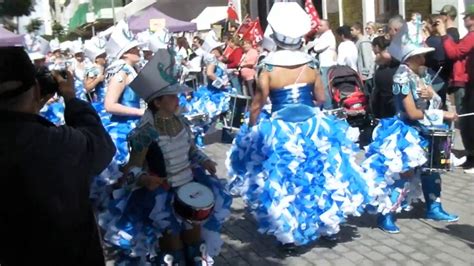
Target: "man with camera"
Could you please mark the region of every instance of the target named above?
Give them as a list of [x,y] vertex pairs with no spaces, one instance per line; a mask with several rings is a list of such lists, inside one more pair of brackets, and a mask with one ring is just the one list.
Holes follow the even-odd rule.
[[[43,73],[39,76],[22,47],[0,47],[0,121],[2,128],[0,135],[0,265],[104,265],[104,259],[97,227],[88,197],[91,178],[101,172],[109,163],[115,152],[115,147],[101,123],[100,119],[90,104],[75,98],[72,74],[67,71],[65,80],[59,73]],[[46,94],[41,92],[51,88],[41,88],[45,83],[57,88],[57,93],[64,97],[66,125],[57,127],[37,114],[47,100]]]

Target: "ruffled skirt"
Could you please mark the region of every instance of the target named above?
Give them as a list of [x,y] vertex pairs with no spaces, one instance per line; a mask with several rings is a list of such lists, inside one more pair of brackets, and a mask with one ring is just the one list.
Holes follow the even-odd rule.
[[[367,179],[355,161],[355,156],[359,149],[354,142],[358,137],[358,130],[350,127],[347,123],[332,116],[327,116],[314,108],[314,115],[298,122],[289,122],[282,119],[276,119],[275,112],[271,118],[260,118],[260,123],[249,129],[245,124],[234,140],[233,145],[228,154],[227,165],[230,174],[233,178],[229,185],[232,193],[241,195],[258,223],[259,232],[274,235],[282,243],[306,244],[317,239],[320,235],[334,235],[340,230],[339,226],[348,215],[360,215],[365,204],[370,203],[376,192],[372,181]],[[299,110],[293,110],[293,114]]]
[[[154,256],[156,251],[159,247],[158,239],[162,236],[163,232],[169,232],[173,234],[178,234],[190,224],[175,214],[172,205],[174,198],[173,190],[168,190],[161,187],[151,192],[145,188],[132,189],[124,188],[113,192],[113,199],[110,203],[110,211],[102,215],[100,224],[106,232],[104,239],[107,243],[131,257]],[[208,255],[213,257],[218,255],[223,242],[220,236],[220,232],[223,224],[230,214],[230,207],[233,199],[225,189],[221,181],[214,176],[207,175],[201,168],[193,169],[194,181],[209,187],[214,192],[215,202],[212,214],[205,222],[201,223],[201,239],[206,243]]]
[[65,124],[65,120],[64,115],[65,107],[63,102],[54,102],[50,104],[46,104],[40,111],[40,115],[47,119],[49,121],[58,126],[60,125],[64,125]]
[[184,111],[184,116],[202,115],[202,117],[198,119],[190,121],[190,125],[191,129],[194,134],[197,146],[203,146],[203,137],[217,120],[220,115],[228,111],[230,98],[226,90],[211,89],[205,86],[202,86],[195,91],[194,90],[192,97],[184,95],[180,95],[180,106]]
[[419,171],[415,171],[415,176],[408,178],[401,178],[400,174],[417,168],[425,164],[427,160],[425,153],[425,149],[428,143],[420,134],[416,129],[408,125],[397,117],[382,119],[373,132],[373,142],[366,147],[366,158],[362,165],[368,177],[372,179],[385,193],[378,195],[375,205],[377,208],[377,212],[386,213],[392,211],[400,211],[403,206],[410,206],[406,204],[417,200],[421,194],[421,191]]

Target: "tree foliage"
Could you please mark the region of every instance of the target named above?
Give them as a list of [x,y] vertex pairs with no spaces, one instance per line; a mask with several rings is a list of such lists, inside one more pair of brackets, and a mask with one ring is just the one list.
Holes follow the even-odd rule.
[[63,39],[65,32],[64,28],[58,21],[54,21],[52,28],[53,36],[56,37],[61,40],[62,39]]
[[41,19],[37,18],[33,18],[28,25],[25,26],[25,28],[29,34],[30,33],[35,32],[39,30],[43,24],[43,21]]
[[0,1],[0,16],[14,17],[19,16],[28,16],[34,9],[34,5],[35,1],[33,0],[2,0],[4,1]]

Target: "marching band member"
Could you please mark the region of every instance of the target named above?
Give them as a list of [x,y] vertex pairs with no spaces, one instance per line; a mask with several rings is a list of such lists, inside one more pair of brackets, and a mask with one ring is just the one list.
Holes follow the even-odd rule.
[[[262,62],[263,66],[258,78],[259,82],[251,107],[249,124],[242,126],[240,132],[235,139],[227,160],[229,175],[235,177],[230,184],[231,192],[240,194],[257,221],[259,232],[274,235],[287,251],[292,251],[295,245],[305,245],[321,237],[333,238],[338,232],[347,215],[359,215],[364,205],[372,200],[375,190],[372,183],[361,174],[362,170],[354,161],[358,148],[354,141],[358,136],[357,130],[351,129],[347,123],[332,116],[327,116],[316,106],[324,103],[324,92],[320,76],[313,58],[300,50],[305,35],[310,29],[310,20],[306,13],[297,3],[274,3],[268,17],[268,22],[273,31],[272,37],[279,49],[269,54]],[[268,118],[260,112],[266,103],[268,96],[271,101],[271,114]]]
[[[231,197],[224,189],[222,183],[214,176],[217,165],[195,146],[192,133],[184,117],[178,116],[179,102],[177,94],[192,90],[178,82],[179,75],[172,48],[160,49],[130,85],[135,92],[147,102],[148,107],[138,126],[130,134],[131,157],[125,171],[128,175],[124,188],[114,192],[117,197],[113,200],[112,218],[106,227],[105,240],[121,250],[123,256],[119,259],[128,266],[132,263],[144,262],[147,256],[153,259],[156,265],[181,265],[182,261],[186,261],[186,265],[213,265],[212,256],[217,256],[223,242],[220,237],[220,230],[224,221],[230,213]],[[194,203],[198,203],[204,198],[214,198],[214,205],[209,217],[200,223],[195,223],[193,217],[185,217],[176,206],[181,188],[189,184],[204,187],[204,191],[200,190],[190,196]],[[211,175],[205,174],[206,169]]]
[[82,41],[80,39],[72,42],[71,51],[74,57],[68,62],[70,63],[69,70],[74,74],[74,83],[76,94],[76,98],[87,101],[86,92],[84,86],[84,82],[85,72],[90,62],[85,58],[84,53]]
[[120,169],[121,166],[127,163],[129,156],[129,151],[126,139],[129,132],[134,128],[139,119],[144,114],[144,109],[140,109],[140,98],[129,86],[137,74],[134,66],[140,62],[140,56],[138,48],[138,42],[135,40],[126,23],[123,19],[115,27],[106,45],[106,54],[115,60],[106,68],[107,76],[106,81],[107,85],[107,89],[104,101],[105,111],[110,114],[110,123],[103,125],[110,135],[116,146],[116,153],[109,167],[102,172],[99,176],[95,178],[91,187],[91,198],[95,200],[98,205],[103,204],[102,200],[108,196],[105,190],[106,186],[116,182],[118,178],[122,176]]
[[459,217],[447,213],[443,209],[440,202],[441,192],[441,182],[439,173],[428,174],[421,172],[420,167],[426,163],[425,149],[428,145],[426,138],[420,134],[424,128],[423,124],[429,124],[428,120],[433,120],[436,116],[442,119],[450,121],[456,118],[455,114],[434,109],[439,107],[441,101],[429,84],[429,80],[421,78],[420,73],[425,61],[425,54],[434,50],[433,48],[423,47],[423,43],[420,30],[405,23],[390,44],[388,50],[394,58],[402,62],[394,76],[393,91],[397,113],[395,117],[382,119],[373,134],[373,142],[368,146],[366,155],[367,159],[363,164],[369,175],[374,178],[376,183],[385,184],[387,190],[385,201],[381,198],[378,207],[379,216],[377,220],[379,228],[390,233],[396,233],[400,231],[395,222],[394,212],[399,211],[406,206],[405,201],[409,202],[417,199],[420,192],[419,186],[421,177],[421,186],[427,208],[426,218],[438,221],[457,221]]
[[192,115],[197,114],[204,114],[207,118],[204,124],[199,126],[193,126],[193,130],[195,133],[197,144],[202,147],[204,135],[209,128],[211,124],[217,120],[221,114],[229,110],[229,103],[228,88],[229,82],[226,70],[226,65],[219,60],[222,56],[222,52],[221,47],[223,43],[218,42],[213,31],[211,31],[206,37],[202,47],[207,52],[204,56],[204,62],[206,66],[207,86],[202,86],[194,92],[190,100],[183,96],[180,101],[186,112],[186,114]]
[[89,101],[103,103],[105,96],[105,79],[106,59],[105,40],[101,39],[97,37],[92,38],[92,39],[85,42],[84,51],[86,57],[94,63],[86,70],[86,74],[84,80],[84,86],[86,91],[88,95]]

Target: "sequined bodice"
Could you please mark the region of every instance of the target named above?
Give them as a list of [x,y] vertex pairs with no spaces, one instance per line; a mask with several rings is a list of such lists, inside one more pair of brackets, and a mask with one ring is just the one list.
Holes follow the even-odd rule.
[[272,112],[278,111],[287,106],[291,104],[301,104],[309,106],[314,107],[313,97],[312,92],[314,84],[293,84],[295,85],[287,86],[281,89],[274,89],[270,91],[270,98],[272,105]]

